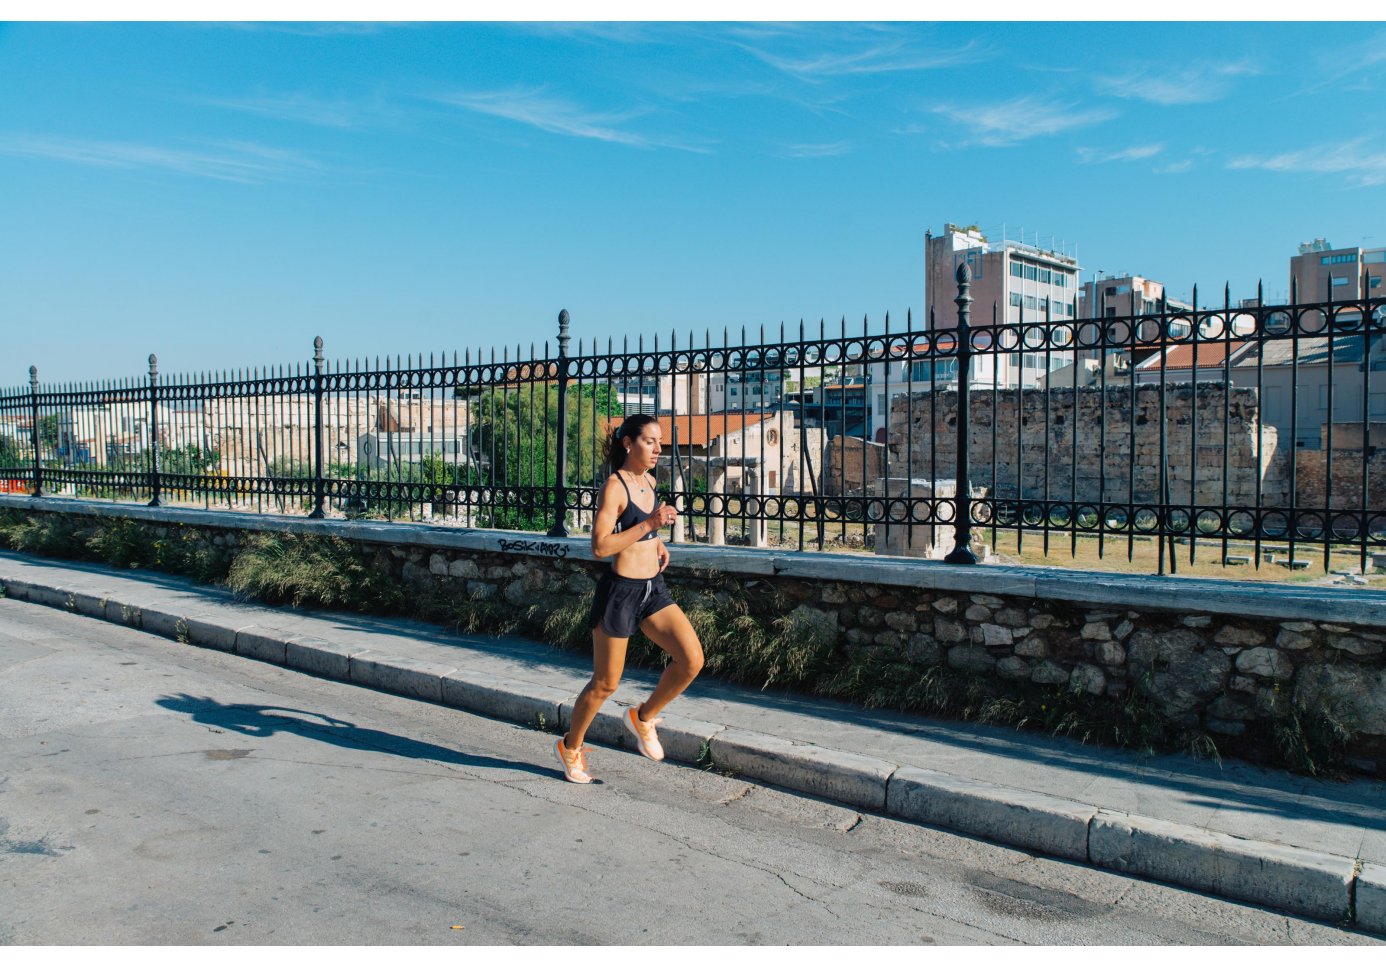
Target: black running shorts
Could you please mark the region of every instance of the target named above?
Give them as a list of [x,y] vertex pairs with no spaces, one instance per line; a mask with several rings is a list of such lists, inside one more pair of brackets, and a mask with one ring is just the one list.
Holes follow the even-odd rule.
[[588,625],[595,629],[599,624],[608,635],[617,638],[629,638],[638,628],[641,621],[666,607],[675,604],[661,575],[648,579],[628,579],[609,571],[599,578]]

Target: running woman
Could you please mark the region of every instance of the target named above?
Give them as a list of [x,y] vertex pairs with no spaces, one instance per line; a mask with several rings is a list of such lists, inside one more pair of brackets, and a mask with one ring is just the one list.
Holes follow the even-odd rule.
[[703,651],[696,632],[665,586],[662,575],[670,555],[658,531],[675,520],[676,510],[658,500],[652,475],[661,451],[662,429],[655,417],[638,413],[627,418],[607,442],[607,464],[614,470],[603,486],[592,532],[592,551],[598,559],[612,559],[610,570],[600,576],[589,620],[593,637],[594,674],[576,701],[569,732],[554,745],[566,779],[578,783],[591,783],[583,737],[604,701],[616,691],[623,672],[628,640],[637,628],[672,657],[652,693],[642,705],[625,710],[624,724],[634,734],[641,755],[660,761],[664,755],[656,733],[659,712],[686,689],[703,667]]

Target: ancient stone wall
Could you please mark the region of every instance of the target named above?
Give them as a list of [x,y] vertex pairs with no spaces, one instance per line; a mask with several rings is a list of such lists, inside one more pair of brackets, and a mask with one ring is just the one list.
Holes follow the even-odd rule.
[[1333,450],[1331,492],[1329,496],[1328,452],[1324,450],[1300,450],[1295,457],[1296,506],[1303,508],[1323,507],[1328,500],[1334,509],[1367,508],[1379,518],[1375,530],[1386,530],[1386,448],[1372,448],[1365,461],[1367,480],[1367,502],[1363,503],[1363,482],[1364,460],[1362,450],[1337,450]]
[[[1287,491],[1286,461],[1275,428],[1260,424],[1257,390],[1206,383],[1165,386],[1163,419],[1159,386],[1009,390],[971,390],[970,457],[972,483],[996,497],[1087,501],[1158,502],[1161,494],[1161,467],[1165,467],[1172,502],[1206,505],[1255,505],[1259,489],[1261,505],[1283,505]],[[892,474],[929,477],[932,465],[944,479],[956,476],[957,391],[937,391],[931,403],[928,392],[894,397],[888,448]],[[1161,462],[1161,425],[1164,429],[1165,460]]]
[[823,465],[824,469],[820,487],[821,493],[830,495],[849,494],[860,494],[884,473],[885,446],[856,437],[837,435],[832,437],[825,449]]

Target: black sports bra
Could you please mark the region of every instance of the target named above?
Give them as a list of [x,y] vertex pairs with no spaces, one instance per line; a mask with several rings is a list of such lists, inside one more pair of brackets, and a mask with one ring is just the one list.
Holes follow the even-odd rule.
[[[621,474],[614,474],[621,483],[627,494],[627,505],[618,517],[613,533],[620,533],[643,522],[653,515],[654,507],[649,511],[645,511],[636,506],[631,495],[629,488]],[[639,540],[652,540],[658,537],[658,531],[652,531]],[[656,496],[655,508],[659,503]]]

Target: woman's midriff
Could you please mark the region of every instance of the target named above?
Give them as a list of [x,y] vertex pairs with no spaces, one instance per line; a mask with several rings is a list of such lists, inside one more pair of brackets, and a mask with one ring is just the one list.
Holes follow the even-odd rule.
[[616,555],[612,562],[612,567],[616,574],[625,578],[643,580],[655,577],[659,573],[658,556],[656,550],[658,542],[654,540],[641,540]]

